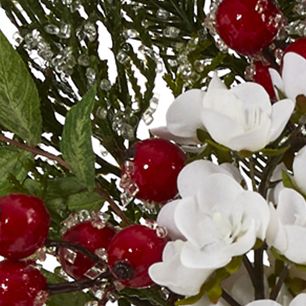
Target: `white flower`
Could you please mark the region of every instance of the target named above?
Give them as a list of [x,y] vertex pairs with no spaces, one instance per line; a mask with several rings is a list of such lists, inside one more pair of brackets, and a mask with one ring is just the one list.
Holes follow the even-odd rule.
[[306,264],[306,251],[301,246],[306,244],[306,203],[303,197],[299,193],[292,189],[285,188],[280,192],[276,210],[271,204],[271,219],[267,234],[267,243],[271,246],[275,247],[282,254],[292,261],[298,264]]
[[306,96],[306,59],[300,55],[293,52],[289,52],[284,55],[283,61],[282,76],[280,76],[278,72],[274,69],[269,69],[273,84],[277,88],[282,92],[286,94],[287,97],[294,101],[298,95],[302,95]]
[[[247,306],[282,306],[282,305],[272,300],[265,299],[267,300],[260,300],[252,302],[246,305]],[[306,294],[304,293],[297,295],[291,302],[289,305],[290,306],[305,306],[306,304]]]
[[[238,169],[233,165],[228,163],[224,163],[219,166],[210,161],[204,160],[199,160],[191,163],[185,166],[181,171],[178,177],[178,191],[182,198],[194,195],[201,189],[203,183],[210,175],[220,173],[225,174],[235,179],[239,184],[242,180],[242,177]],[[177,204],[182,200],[175,200],[163,206],[157,218],[157,222],[159,225],[167,228],[169,237],[173,240],[177,239],[186,240],[182,233],[178,229],[174,220],[174,214]]]
[[305,172],[306,166],[306,146],[304,146],[297,154],[294,159],[293,164],[293,173],[294,175],[293,180],[296,185],[302,193],[306,195],[306,170]]
[[177,227],[187,240],[183,247],[181,257],[183,265],[192,268],[199,268],[216,269],[224,266],[230,262],[232,257],[242,255],[251,249],[254,245],[257,238],[264,240],[270,216],[268,206],[265,200],[257,193],[250,191],[245,191],[234,179],[227,175],[221,174],[213,174],[203,181],[201,188],[196,195],[183,198],[177,205],[174,215],[175,222]]
[[208,269],[198,269],[188,268],[182,264],[180,259],[181,251],[185,242],[178,240],[174,241],[176,242],[168,242],[163,252],[163,261],[152,265],[149,270],[149,274],[152,280],[156,283],[160,285],[165,286],[175,293],[186,296],[191,296],[195,295],[199,293],[200,289],[203,284],[213,271]]
[[194,139],[196,136],[196,129],[205,127],[211,136],[215,141],[232,149],[238,151],[243,150],[256,151],[261,149],[271,142],[277,139],[280,135],[288,121],[294,109],[294,103],[288,99],[282,100],[272,105],[268,94],[263,87],[258,84],[249,82],[241,84],[231,89],[227,89],[220,79],[215,75],[210,84],[207,93],[200,90],[190,90],[178,97],[170,107],[167,113],[167,127],[170,133],[180,137],[190,138]]

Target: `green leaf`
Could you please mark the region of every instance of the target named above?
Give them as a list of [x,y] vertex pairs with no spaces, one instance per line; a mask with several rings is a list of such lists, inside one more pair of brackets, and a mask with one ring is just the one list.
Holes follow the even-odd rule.
[[33,162],[33,158],[31,153],[9,147],[0,147],[0,195],[4,195],[14,190],[14,181],[12,184],[11,180],[12,178],[17,182],[22,183],[25,179],[27,175],[29,170],[32,166]]
[[[70,306],[84,306],[85,303],[93,299],[90,295],[83,292],[71,292],[73,293],[68,293],[62,294],[52,295],[48,298],[47,305],[48,306],[63,306],[61,305]],[[42,270],[42,272],[47,279],[48,283],[53,284],[66,282],[66,280],[65,280],[56,274],[45,270]]]
[[287,188],[295,189],[295,190],[297,189],[293,181],[291,176],[284,170],[282,172],[282,177],[283,185]]
[[83,193],[78,193],[70,196],[67,203],[67,206],[70,211],[79,211],[83,209],[90,211],[95,211],[99,210],[102,206],[103,205],[103,201],[101,197],[98,193],[94,192],[81,192]]
[[42,120],[40,110],[40,101],[37,89],[26,66],[19,55],[10,44],[2,32],[0,30],[0,124],[7,129],[13,132],[26,141],[31,145],[37,145],[40,141],[42,129]]
[[282,148],[266,148],[262,150],[262,153],[267,156],[271,157],[275,157],[283,154],[291,147],[284,147]]
[[90,116],[94,106],[96,91],[96,87],[93,87],[83,98],[83,99],[70,109],[67,115],[62,137],[61,146],[61,151],[65,159],[68,163],[72,171],[82,184],[90,190],[93,190],[95,186],[95,156],[93,151],[91,139],[92,133],[92,128]]

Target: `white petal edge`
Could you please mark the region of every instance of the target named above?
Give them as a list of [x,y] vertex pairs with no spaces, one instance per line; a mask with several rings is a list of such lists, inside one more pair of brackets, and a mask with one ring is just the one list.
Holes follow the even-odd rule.
[[306,170],[305,172],[306,166],[306,146],[303,147],[303,148],[299,150],[299,151],[295,157],[293,162],[293,166],[294,180],[299,189],[305,194],[306,194]]

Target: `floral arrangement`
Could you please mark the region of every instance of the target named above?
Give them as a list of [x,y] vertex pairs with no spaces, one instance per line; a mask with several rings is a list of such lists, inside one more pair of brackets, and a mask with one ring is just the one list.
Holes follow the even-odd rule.
[[[304,0],[166,0],[147,1],[143,0],[1,0],[0,17],[17,30],[12,39],[1,22],[0,41],[0,254],[0,306],[105,306],[112,302],[120,306],[306,306],[306,5]],[[150,137],[143,139],[138,135],[143,123],[150,125],[158,105],[157,85],[162,76],[175,99],[166,113],[166,126],[150,129]],[[50,259],[57,267],[49,267]]]

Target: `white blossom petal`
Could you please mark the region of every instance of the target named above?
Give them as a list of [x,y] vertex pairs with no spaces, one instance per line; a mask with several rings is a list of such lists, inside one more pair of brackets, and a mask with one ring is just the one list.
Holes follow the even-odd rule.
[[247,304],[246,306],[282,306],[282,305],[272,300],[264,299],[266,300],[260,300],[254,301],[252,302]]
[[284,254],[287,258],[295,263],[300,264],[306,264],[306,249],[300,246],[305,246],[306,244],[306,228],[300,226],[294,225],[289,225],[285,226],[286,235],[287,235],[288,246]]
[[282,76],[284,83],[286,96],[295,102],[297,95],[306,95],[306,62],[305,58],[298,54],[293,52],[289,52],[284,55],[283,61],[283,65]]
[[164,250],[163,255],[163,261],[152,265],[149,269],[149,274],[152,280],[156,283],[162,286],[166,286],[168,288],[173,292],[181,295],[192,296],[198,294],[202,285],[214,270],[200,269],[193,269],[185,267],[181,262],[180,257],[181,251],[185,243],[182,241],[178,240],[174,242],[168,242]]
[[[184,167],[179,174],[177,182],[179,193],[182,197],[192,196],[198,192],[198,190],[201,190],[204,181],[208,176],[213,174],[220,173],[231,175],[231,173],[223,167],[221,167],[208,160],[199,160],[192,162]],[[234,172],[232,168],[230,169]]]
[[299,189],[305,194],[306,194],[306,170],[305,172],[306,166],[306,146],[304,146],[298,153],[295,157],[293,163],[294,182],[295,182]]
[[298,295],[291,301],[290,306],[305,306],[306,304],[306,294],[304,293],[302,293]]
[[[269,72],[271,77],[274,88],[276,88],[282,92],[284,93],[285,87],[284,89],[284,84],[280,74],[279,75],[278,71],[272,68],[269,68]],[[276,92],[277,94],[277,89]]]
[[271,104],[269,95],[264,88],[260,85],[256,83],[250,82],[246,82],[248,83],[243,83],[231,89],[230,91],[239,98],[239,100],[245,101],[244,102],[247,107],[253,106],[251,107],[259,108],[263,111],[267,113],[269,116],[271,113]]
[[203,102],[202,101],[205,95],[204,91],[197,89],[192,89],[182,94],[178,97],[175,100],[170,106],[168,110],[166,115],[167,125],[168,129],[171,133],[180,137],[189,137],[196,138],[196,129],[204,128],[202,123],[201,116],[202,107]]
[[284,129],[287,123],[290,118],[295,106],[294,102],[288,99],[286,99],[273,104],[272,109],[272,125],[270,131],[269,141],[271,142],[277,139],[280,135]]
[[175,223],[174,216],[175,210],[180,200],[175,200],[164,205],[160,211],[157,218],[157,222],[159,226],[162,226],[166,228],[168,232],[168,236],[173,240],[180,239],[185,240],[185,238],[181,232],[178,229]]

